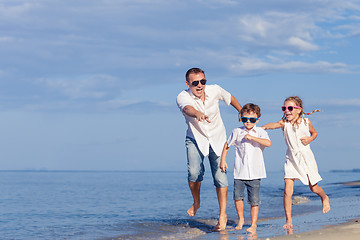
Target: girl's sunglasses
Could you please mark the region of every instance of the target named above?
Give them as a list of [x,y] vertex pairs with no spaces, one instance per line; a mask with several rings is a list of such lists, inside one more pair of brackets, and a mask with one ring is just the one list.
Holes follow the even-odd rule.
[[193,87],[194,86],[198,86],[199,82],[203,85],[206,85],[207,80],[206,79],[202,79],[199,81],[197,80],[192,82]]
[[294,108],[299,109],[301,109],[301,107],[295,106],[283,106],[281,107],[282,111],[284,111],[285,112],[287,108],[290,112],[293,111]]
[[250,121],[250,123],[254,123],[260,118],[249,117],[251,118],[245,117],[241,117],[241,121],[244,123],[247,123],[245,122]]

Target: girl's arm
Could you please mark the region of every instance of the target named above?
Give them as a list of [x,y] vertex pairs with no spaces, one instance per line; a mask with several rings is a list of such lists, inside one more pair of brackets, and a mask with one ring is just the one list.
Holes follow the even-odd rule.
[[310,137],[306,136],[307,137],[303,137],[300,139],[303,145],[307,145],[314,140],[315,140],[318,134],[314,127],[309,119],[308,118],[309,130],[309,131],[311,135]]
[[266,147],[270,147],[271,145],[271,141],[268,139],[255,137],[248,134],[243,137],[248,140],[250,140],[258,143]]
[[262,126],[263,129],[265,130],[270,129],[274,129],[283,128],[284,126],[284,120],[281,119],[281,120],[275,123],[269,123]]
[[229,146],[228,146],[227,142],[225,142],[221,156],[220,169],[224,172],[226,172],[226,170],[228,167],[226,161],[226,157],[229,150]]

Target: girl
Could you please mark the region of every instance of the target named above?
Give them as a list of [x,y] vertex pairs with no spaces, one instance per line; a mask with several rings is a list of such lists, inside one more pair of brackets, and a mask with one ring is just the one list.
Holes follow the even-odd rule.
[[[293,229],[291,214],[292,208],[292,198],[295,178],[299,180],[304,184],[309,186],[311,191],[318,195],[322,201],[323,213],[327,213],[330,209],[329,197],[325,193],[323,189],[317,184],[322,178],[320,177],[315,159],[309,144],[312,141],[318,136],[317,132],[308,118],[304,118],[303,105],[302,100],[296,96],[286,98],[282,107],[281,107],[284,114],[283,118],[279,121],[275,123],[269,123],[263,126],[264,129],[275,129],[282,128],[284,135],[285,141],[287,145],[286,162],[284,167],[285,173],[284,179],[285,183],[284,196],[284,206],[286,218],[285,229]],[[316,110],[306,115],[313,114]]]

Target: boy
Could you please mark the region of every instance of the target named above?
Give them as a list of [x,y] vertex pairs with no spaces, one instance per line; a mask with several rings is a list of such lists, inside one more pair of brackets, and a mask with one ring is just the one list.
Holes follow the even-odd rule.
[[221,157],[220,169],[225,172],[228,167],[226,162],[226,158],[230,145],[236,145],[236,152],[234,168],[234,199],[239,221],[236,230],[242,229],[244,222],[243,207],[244,191],[246,185],[248,196],[248,203],[251,204],[251,226],[246,231],[252,233],[256,233],[258,215],[259,211],[260,197],[260,184],[261,178],[266,178],[266,174],[263,156],[262,153],[265,147],[271,147],[271,142],[266,131],[260,127],[256,127],[257,124],[261,115],[259,106],[249,103],[244,105],[239,114],[239,121],[243,122],[244,126],[233,130],[231,135],[224,145]]

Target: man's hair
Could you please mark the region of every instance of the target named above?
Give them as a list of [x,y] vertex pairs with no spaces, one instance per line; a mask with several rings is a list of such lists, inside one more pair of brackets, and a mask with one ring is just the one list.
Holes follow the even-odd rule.
[[258,105],[252,103],[248,103],[244,105],[240,111],[240,116],[242,116],[244,112],[245,113],[250,113],[252,112],[256,114],[258,118],[261,117],[261,113],[260,108]]
[[186,81],[190,82],[189,81],[189,76],[190,74],[194,74],[203,73],[205,76],[205,73],[202,69],[198,68],[193,68],[189,69],[186,73]]

